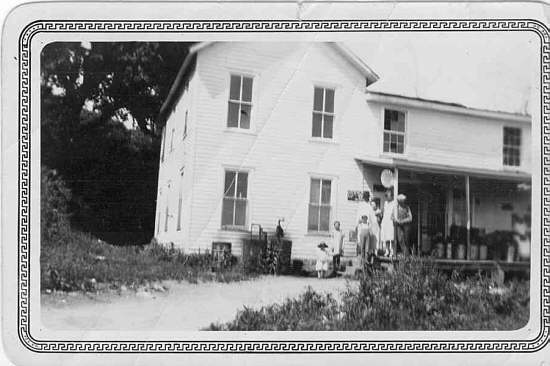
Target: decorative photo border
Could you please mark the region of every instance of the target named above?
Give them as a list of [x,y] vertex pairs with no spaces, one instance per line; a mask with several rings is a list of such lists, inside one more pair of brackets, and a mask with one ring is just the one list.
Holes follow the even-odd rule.
[[[21,33],[19,39],[19,80],[18,237],[18,334],[20,342],[31,351],[39,353],[436,353],[451,352],[472,353],[535,352],[542,349],[550,340],[550,229],[550,119],[550,32],[546,25],[536,20],[524,19],[433,20],[258,20],[226,21],[222,20],[180,21],[147,20],[133,21],[121,20],[89,21],[40,20],[28,24]],[[541,64],[541,195],[542,199],[541,216],[541,233],[542,243],[540,273],[541,289],[540,317],[541,330],[535,338],[528,340],[443,340],[415,341],[411,340],[375,341],[350,340],[316,341],[309,340],[191,341],[76,341],[35,339],[30,332],[30,222],[30,139],[31,103],[31,43],[34,36],[40,33],[207,33],[350,32],[427,32],[431,31],[462,31],[533,32],[540,36]]]

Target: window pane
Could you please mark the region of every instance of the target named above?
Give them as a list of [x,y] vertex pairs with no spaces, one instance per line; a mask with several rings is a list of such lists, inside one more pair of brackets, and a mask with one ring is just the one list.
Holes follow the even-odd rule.
[[233,225],[233,219],[234,203],[234,199],[230,198],[224,198],[223,200],[222,215],[222,225]]
[[246,207],[247,201],[245,200],[236,200],[235,205],[236,203],[235,214],[235,225],[241,226],[245,226],[246,220]]
[[384,132],[383,150],[385,152],[389,152],[390,150],[390,135],[388,132]]
[[246,198],[247,196],[247,183],[248,173],[244,172],[239,172],[237,178],[237,197],[240,198]]
[[320,210],[320,224],[319,231],[329,231],[330,227],[330,207],[321,207]]
[[318,228],[319,218],[319,207],[315,205],[310,204],[309,206],[308,223],[308,230],[313,231],[318,231],[319,227]]
[[317,204],[319,203],[320,193],[320,180],[318,179],[311,179],[310,198],[310,203],[314,203]]
[[249,77],[243,77],[242,99],[240,100],[250,102],[252,101],[252,91],[253,79]]
[[405,131],[405,113],[401,112],[397,112],[397,118],[396,131],[403,132]]
[[324,204],[330,204],[331,192],[331,181],[329,180],[322,180],[321,199],[321,203]]
[[403,153],[404,151],[404,135],[397,135],[397,141],[398,147],[397,152],[399,153]]
[[226,171],[225,174],[224,196],[225,197],[234,197],[235,195],[235,183],[236,173],[232,171]]
[[240,124],[240,128],[249,129],[250,127],[250,120],[251,106],[249,105],[241,104],[241,110],[240,114],[241,114]]
[[325,106],[324,111],[326,112],[333,113],[334,111],[334,93],[335,93],[333,89],[325,89]]
[[398,120],[396,120],[392,119],[391,124],[391,131],[398,131],[399,126],[397,125],[399,124]]
[[315,87],[314,92],[314,103],[313,110],[316,111],[323,111],[323,93],[324,89]]
[[322,114],[313,112],[312,131],[312,137],[321,137],[322,135]]
[[231,75],[230,86],[230,99],[235,100],[240,100],[240,98],[241,76],[233,75]]
[[332,138],[333,136],[333,116],[328,115],[324,115],[323,133],[323,137],[326,138]]
[[396,152],[402,154],[404,153],[404,144],[400,143],[398,143],[397,146],[397,148]]
[[397,139],[395,134],[391,133],[390,134],[390,151],[393,152],[397,152]]
[[385,111],[384,109],[384,129],[387,130],[391,130],[391,111],[386,109]]
[[238,127],[239,108],[239,104],[237,103],[229,102],[228,111],[228,127]]

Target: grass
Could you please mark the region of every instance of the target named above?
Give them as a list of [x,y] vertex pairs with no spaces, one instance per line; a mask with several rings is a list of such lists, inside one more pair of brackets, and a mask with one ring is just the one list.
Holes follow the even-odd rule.
[[142,246],[115,246],[99,240],[87,234],[68,230],[50,239],[41,246],[41,290],[56,290],[71,291],[78,290],[89,291],[105,288],[117,289],[123,286],[134,288],[162,280],[213,281],[229,282],[246,279],[251,276],[244,274],[239,265],[232,265],[214,272],[212,270],[213,260],[211,255],[207,253],[199,254],[184,254],[180,251],[153,244]]
[[460,279],[456,274],[450,277],[421,261],[415,259],[399,263],[393,272],[380,272],[375,275],[363,275],[357,288],[348,287],[342,294],[341,301],[328,294],[319,294],[310,289],[295,299],[288,299],[280,304],[274,304],[255,309],[245,308],[238,312],[234,320],[226,323],[212,323],[207,330],[236,330],[240,331],[261,330],[509,330],[521,328],[527,323],[529,316],[529,281],[512,281],[499,288],[487,278],[480,276]]

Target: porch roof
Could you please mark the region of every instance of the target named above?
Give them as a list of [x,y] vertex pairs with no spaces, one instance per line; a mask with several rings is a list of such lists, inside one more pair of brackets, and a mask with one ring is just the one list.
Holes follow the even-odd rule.
[[468,175],[472,177],[497,179],[524,182],[531,180],[531,175],[523,171],[507,169],[498,170],[494,169],[486,169],[430,163],[397,158],[358,157],[355,159],[365,164],[383,167],[395,167],[415,171],[451,175]]

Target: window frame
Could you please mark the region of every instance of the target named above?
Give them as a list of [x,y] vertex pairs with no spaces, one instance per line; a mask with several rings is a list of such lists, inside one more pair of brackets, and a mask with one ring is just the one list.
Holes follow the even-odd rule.
[[[381,152],[383,155],[394,156],[406,156],[407,152],[407,147],[409,128],[408,130],[409,111],[402,108],[392,106],[389,106],[381,108],[381,129],[382,133],[381,148]],[[404,114],[404,132],[389,130],[385,130],[385,114],[386,110],[399,112]],[[403,137],[403,153],[398,152],[386,151],[384,149],[384,145],[386,132],[391,134],[402,135]]]
[[166,135],[166,131],[167,125],[165,124],[162,129],[161,136],[161,162],[164,162],[165,157],[165,153]]
[[157,215],[156,230],[155,230],[157,237],[160,233],[161,222],[162,214],[162,210],[161,206],[162,198],[162,187],[159,187],[158,195],[157,200]]
[[[336,95],[338,90],[338,86],[330,84],[319,82],[314,82],[313,85],[313,104],[311,108],[311,122],[310,127],[309,136],[312,141],[323,142],[336,142],[336,109]],[[329,89],[333,91],[333,112],[328,112],[324,110],[325,106],[326,90]],[[313,136],[313,119],[315,114],[321,115],[321,136]],[[323,94],[322,105],[323,111],[315,110],[315,89],[323,89]],[[324,137],[324,127],[325,115],[332,117],[332,137]]]
[[[251,197],[250,193],[252,169],[236,166],[223,166],[221,176],[222,196],[221,198],[222,202],[220,216],[220,229],[224,231],[246,231],[251,219]],[[225,177],[227,172],[236,172],[235,192],[233,197],[226,197],[224,189],[225,189]],[[233,216],[231,225],[226,225],[223,223],[224,203],[226,198],[230,198],[233,199]],[[245,173],[247,174],[247,183],[246,198],[238,198],[237,194],[238,174]],[[237,206],[236,204],[237,200],[245,201],[245,216],[243,225],[236,225],[235,221]]]
[[171,154],[174,150],[174,141],[175,131],[175,127],[176,126],[172,127],[171,133],[170,148],[170,152]]
[[182,220],[183,216],[182,214],[183,206],[183,194],[184,174],[184,168],[180,169],[180,183],[178,195],[178,214],[177,218],[176,231],[181,231],[182,225]]
[[164,232],[167,233],[168,231],[168,222],[170,215],[169,211],[169,207],[170,199],[169,201],[170,191],[170,185],[168,185],[168,189],[167,187],[168,193],[166,199],[165,211]]
[[[309,187],[307,193],[308,193],[307,204],[306,227],[306,231],[308,235],[330,235],[331,229],[331,224],[333,220],[334,216],[334,212],[336,208],[335,199],[337,193],[335,185],[336,187],[337,178],[333,176],[313,174],[309,174],[308,177],[308,183]],[[319,202],[316,209],[319,210],[318,230],[313,230],[309,228],[309,224],[310,212],[312,204],[311,199],[312,181],[316,179],[320,180],[319,191]],[[328,206],[329,208],[329,222],[328,231],[320,230],[321,226],[320,219],[320,212],[321,208]],[[331,189],[330,190],[330,205],[322,204],[322,187],[323,181],[329,181]]]
[[186,109],[185,112],[184,116],[184,120],[183,133],[182,140],[185,140],[188,134],[188,125],[189,109]]
[[[255,114],[255,105],[257,109],[256,97],[258,85],[258,76],[250,72],[230,69],[227,74],[227,90],[225,102],[225,129],[229,131],[238,131],[244,133],[253,133],[254,129],[254,126],[253,122]],[[239,112],[239,118],[237,126],[229,126],[229,103],[235,103],[239,104],[239,111],[241,110],[241,104],[250,105],[249,128],[245,128],[241,127],[241,116]],[[243,83],[243,79],[244,77],[252,79],[252,89],[250,102],[242,101]],[[231,99],[231,76],[237,76],[241,77],[239,95],[240,100]]]
[[[522,138],[523,133],[521,127],[504,125],[502,129],[502,163],[503,167],[509,169],[513,169],[518,168],[522,166]],[[506,130],[511,129],[519,131],[519,144],[515,145],[505,144],[505,140]],[[517,155],[518,164],[516,165],[510,164],[506,164],[506,157],[505,150],[508,149],[517,150]]]

